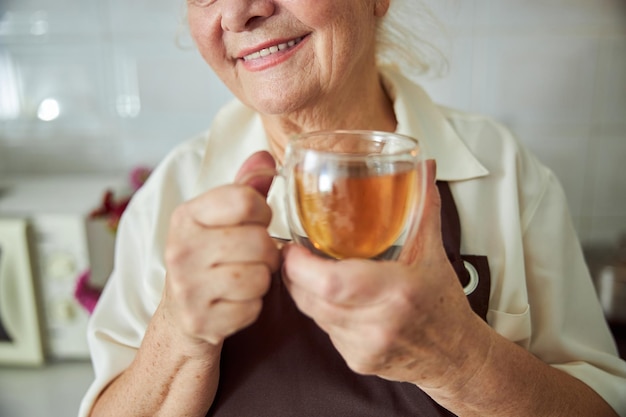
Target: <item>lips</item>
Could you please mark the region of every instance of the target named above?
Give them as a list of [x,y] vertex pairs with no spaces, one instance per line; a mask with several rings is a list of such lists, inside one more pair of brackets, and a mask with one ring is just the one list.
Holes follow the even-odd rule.
[[287,42],[274,45],[270,46],[249,54],[242,57],[245,62],[250,61],[266,57],[275,53],[287,50],[295,46],[302,41],[303,37],[298,37]]

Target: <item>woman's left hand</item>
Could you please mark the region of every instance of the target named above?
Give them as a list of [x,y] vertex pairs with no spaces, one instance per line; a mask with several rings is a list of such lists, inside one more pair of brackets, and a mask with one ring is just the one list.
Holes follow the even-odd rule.
[[300,310],[314,320],[328,335],[351,369],[358,373],[375,375],[392,380],[413,382],[421,386],[439,387],[452,382],[451,375],[458,384],[458,372],[470,373],[480,365],[468,351],[466,343],[477,333],[481,321],[472,311],[454,271],[447,258],[442,241],[440,225],[440,200],[434,178],[434,163],[429,166],[430,178],[422,221],[415,242],[405,250],[399,261],[344,260],[338,261],[323,259],[296,245],[288,245],[284,250],[284,281]]

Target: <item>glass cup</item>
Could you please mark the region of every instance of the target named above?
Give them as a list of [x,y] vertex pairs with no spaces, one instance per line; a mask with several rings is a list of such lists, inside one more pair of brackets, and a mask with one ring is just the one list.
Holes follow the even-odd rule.
[[410,137],[388,132],[372,131],[339,130],[315,132],[301,135],[290,141],[286,149],[284,166],[281,171],[287,183],[286,204],[288,223],[293,240],[319,255],[336,259],[354,258],[373,259],[397,259],[405,242],[417,228],[421,216],[425,177],[423,156],[418,141]]

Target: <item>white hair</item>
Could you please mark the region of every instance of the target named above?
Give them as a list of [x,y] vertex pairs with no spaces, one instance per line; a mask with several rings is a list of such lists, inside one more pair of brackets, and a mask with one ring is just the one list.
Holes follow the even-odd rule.
[[382,19],[378,28],[377,39],[377,57],[379,64],[390,64],[398,66],[401,71],[409,77],[416,77],[424,75],[438,76],[443,74],[447,69],[448,63],[442,51],[435,45],[435,40],[441,38],[445,33],[443,26],[428,7],[421,0],[390,0],[390,7],[386,16]]

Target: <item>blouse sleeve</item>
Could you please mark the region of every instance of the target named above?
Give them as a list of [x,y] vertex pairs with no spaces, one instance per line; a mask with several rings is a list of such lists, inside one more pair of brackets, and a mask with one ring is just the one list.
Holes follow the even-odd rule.
[[584,382],[598,393],[622,416],[626,416],[626,362],[619,359],[615,344],[605,319],[588,271],[579,242],[568,211],[566,198],[559,182],[550,171],[546,170],[544,186],[535,205],[527,215],[523,233],[528,296],[532,329],[529,350],[544,361]]
[[203,139],[199,138],[181,145],[156,168],[146,183],[133,197],[121,219],[116,238],[114,269],[99,299],[88,326],[88,339],[95,378],[82,399],[78,417],[87,416],[99,394],[112,380],[126,369],[133,360],[142,340],[150,320],[160,301],[165,277],[163,253],[170,215],[175,207],[193,195],[199,169]]

